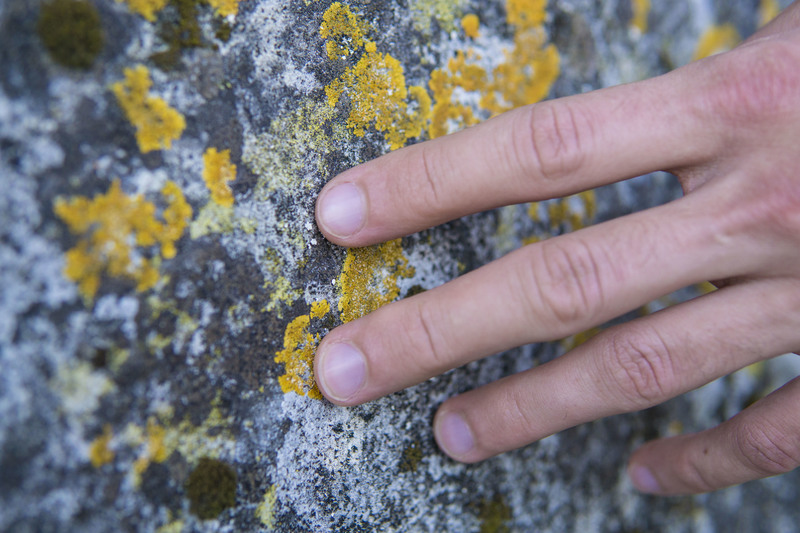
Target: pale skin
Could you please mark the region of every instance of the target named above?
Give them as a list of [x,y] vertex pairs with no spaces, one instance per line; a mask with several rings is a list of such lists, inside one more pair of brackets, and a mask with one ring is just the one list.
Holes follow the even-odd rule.
[[[755,362],[800,349],[800,3],[795,2],[771,23],[733,51],[696,62],[654,79],[522,107],[462,132],[402,149],[342,173],[323,188],[317,203],[317,226],[330,241],[347,247],[364,246],[399,237],[469,214],[505,205],[560,197],[658,170],[667,170],[679,178],[686,196],[670,203],[528,246],[432,290],[392,304],[329,332],[317,350],[315,372],[321,391],[333,403],[348,407],[373,400],[474,360],[524,344],[556,340],[603,323],[681,287],[711,279],[721,288],[705,296],[606,330],[556,360],[447,400],[434,417],[434,435],[441,449],[457,461],[476,462],[599,417],[648,408]],[[665,495],[704,492],[794,470],[800,463],[800,377],[716,427],[697,433],[655,440],[634,451],[627,469],[632,481],[641,491]]]

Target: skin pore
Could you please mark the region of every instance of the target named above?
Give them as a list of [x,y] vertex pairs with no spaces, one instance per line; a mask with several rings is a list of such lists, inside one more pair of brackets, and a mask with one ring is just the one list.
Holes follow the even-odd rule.
[[[447,400],[434,419],[434,433],[440,447],[455,460],[475,462],[535,441],[572,426],[606,416],[648,408],[750,364],[800,349],[800,150],[800,5],[796,2],[734,51],[701,60],[657,78],[518,108],[470,129],[396,151],[342,173],[323,188],[317,203],[317,223],[328,240],[344,246],[364,246],[396,238],[469,214],[504,205],[560,197],[658,170],[673,172],[687,193],[680,200],[527,246],[439,287],[389,305],[329,332],[316,353],[315,372],[321,392],[337,405],[357,405],[420,382],[449,369],[521,344],[554,340],[596,326],[669,292],[700,281],[714,280],[721,290],[605,331],[553,361]],[[789,471],[800,465],[800,380],[795,379],[726,422],[703,432],[649,442],[632,455],[628,474],[641,491],[662,494],[702,492]]]

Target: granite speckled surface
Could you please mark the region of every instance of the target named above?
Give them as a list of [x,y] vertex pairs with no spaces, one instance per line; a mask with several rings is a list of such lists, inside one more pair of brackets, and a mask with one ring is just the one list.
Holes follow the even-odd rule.
[[[566,199],[514,206],[472,216],[371,250],[349,251],[327,244],[313,224],[315,193],[336,173],[387,151],[464,127],[514,105],[650,77],[732,44],[752,32],[779,7],[775,2],[695,0],[653,3],[643,0],[470,1],[386,0],[334,3],[324,0],[1,0],[0,5],[0,483],[0,531],[410,531],[797,531],[798,473],[696,497],[659,499],[638,495],[624,476],[626,457],[644,439],[715,425],[799,371],[788,357],[745,370],[657,408],[587,424],[476,465],[455,464],[436,449],[429,426],[437,405],[454,394],[556,357],[582,338],[522,348],[488,358],[365,406],[343,410],[320,399],[308,364],[321,334],[381,304],[431,288],[525,244],[670,200],[681,193],[669,175],[655,174]],[[690,287],[633,313],[649,312],[702,290]]]

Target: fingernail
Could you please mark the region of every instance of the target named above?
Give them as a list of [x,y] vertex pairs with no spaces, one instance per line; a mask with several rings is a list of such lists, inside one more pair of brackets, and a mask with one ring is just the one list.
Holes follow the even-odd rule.
[[340,343],[329,346],[322,355],[318,378],[324,391],[331,397],[337,400],[343,401],[353,396],[364,385],[366,374],[366,364],[365,359],[361,352],[349,344]]
[[436,435],[439,445],[448,455],[456,457],[461,456],[471,451],[474,447],[474,438],[471,430],[465,419],[460,414],[454,413],[446,413],[439,422],[436,429]]
[[650,470],[643,466],[635,466],[629,470],[629,476],[634,486],[640,491],[646,493],[657,493],[661,492],[661,488],[658,482]]
[[350,182],[335,186],[321,197],[318,211],[321,224],[331,233],[340,237],[347,237],[357,232],[365,223],[365,204],[363,196],[357,187]]

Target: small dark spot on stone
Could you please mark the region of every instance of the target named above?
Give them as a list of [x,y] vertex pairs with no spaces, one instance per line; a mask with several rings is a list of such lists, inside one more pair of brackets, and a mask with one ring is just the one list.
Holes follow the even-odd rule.
[[91,363],[94,368],[98,370],[105,368],[108,362],[108,350],[104,348],[98,348],[93,352],[91,359]]
[[511,510],[505,501],[502,495],[498,494],[491,500],[486,499],[480,502],[478,506],[479,511],[478,516],[481,522],[480,533],[508,533],[510,530],[507,523],[512,517]]
[[104,40],[100,16],[96,8],[89,2],[85,0],[55,0],[42,6],[37,27],[37,31],[43,43],[53,59],[60,64],[69,68],[88,69],[103,48]]
[[415,472],[423,456],[421,446],[419,441],[414,441],[403,450],[402,456],[399,467],[401,472]]
[[235,505],[236,495],[236,473],[230,466],[218,460],[205,457],[200,459],[199,463],[189,476],[186,483],[186,492],[189,499],[191,512],[203,520],[216,518],[222,511]]
[[409,288],[409,289],[406,294],[406,297],[409,297],[425,292],[427,289],[418,284],[416,284]]

